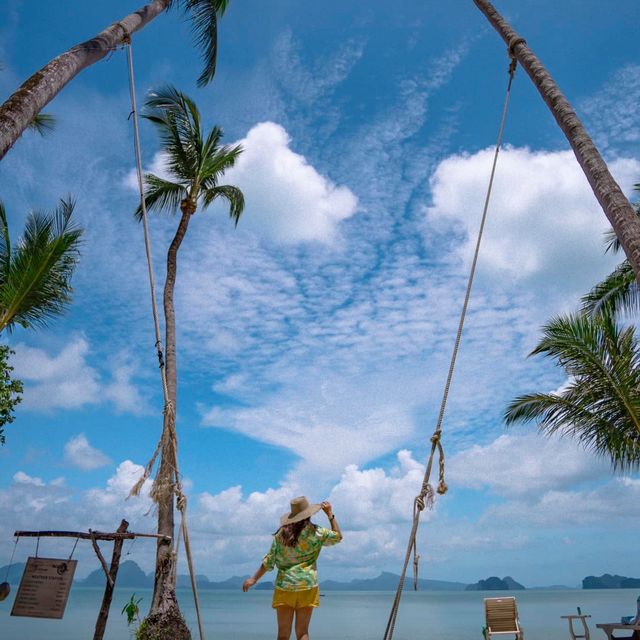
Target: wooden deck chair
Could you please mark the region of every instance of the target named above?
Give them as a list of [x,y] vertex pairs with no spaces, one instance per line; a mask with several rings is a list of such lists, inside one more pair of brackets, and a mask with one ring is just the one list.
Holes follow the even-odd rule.
[[485,612],[486,616],[486,640],[491,640],[494,635],[514,634],[517,640],[524,640],[524,634],[519,622],[517,607],[515,597],[502,597],[500,598],[488,598],[484,599]]

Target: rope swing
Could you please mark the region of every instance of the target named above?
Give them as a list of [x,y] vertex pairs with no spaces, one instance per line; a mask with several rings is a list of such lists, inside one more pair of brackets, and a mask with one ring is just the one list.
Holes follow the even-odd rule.
[[392,640],[395,625],[405,580],[407,569],[412,553],[414,557],[414,588],[417,588],[417,575],[419,556],[417,552],[416,540],[421,512],[427,507],[431,510],[434,500],[434,490],[430,482],[430,478],[436,452],[438,453],[439,477],[436,492],[441,495],[445,494],[448,488],[445,481],[445,463],[444,452],[441,442],[442,424],[458,353],[472,288],[493,185],[498,156],[501,146],[506,120],[512,84],[517,64],[512,48],[524,39],[518,38],[509,43],[508,53],[511,60],[508,70],[509,76],[492,166],[479,229],[459,322],[435,430],[431,438],[431,451],[428,459],[420,493],[415,497],[413,507],[413,521],[402,570],[384,635],[384,640]]
[[143,230],[155,335],[155,344],[159,365],[164,399],[162,435],[150,460],[147,464],[143,474],[131,490],[130,495],[137,496],[149,477],[160,452],[169,471],[164,473],[158,472],[151,490],[151,497],[157,503],[161,497],[166,497],[166,491],[174,491],[176,498],[176,505],[181,517],[178,540],[175,551],[176,555],[180,534],[183,538],[194,601],[200,640],[204,640],[204,634],[186,517],[187,498],[183,492],[177,457],[177,436],[175,428],[175,408],[169,396],[156,298],[151,249],[144,189],[138,114],[136,96],[131,36],[121,23],[124,34],[122,41],[127,49],[128,72],[131,103],[130,117],[133,123],[134,142],[137,178],[142,214]]

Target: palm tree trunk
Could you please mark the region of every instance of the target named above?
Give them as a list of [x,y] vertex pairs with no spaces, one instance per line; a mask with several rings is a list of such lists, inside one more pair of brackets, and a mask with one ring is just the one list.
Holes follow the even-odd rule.
[[172,543],[160,538],[157,544],[156,567],[153,598],[150,612],[145,622],[146,626],[144,638],[155,638],[157,633],[167,634],[167,638],[179,640],[190,639],[190,633],[181,616],[175,592],[176,586],[175,557],[173,553],[174,539],[174,503],[175,475],[177,467],[177,440],[175,430],[175,413],[177,405],[176,327],[175,323],[174,292],[177,273],[177,254],[188,227],[192,211],[184,207],[178,228],[167,253],[167,271],[163,299],[165,319],[165,368],[169,399],[174,409],[173,415],[165,414],[163,429],[161,460],[156,482],[160,479],[161,486],[157,501],[158,507],[158,534],[171,537]]
[[532,80],[567,138],[590,184],[595,195],[611,224],[631,264],[637,279],[640,281],[640,221],[633,208],[610,173],[608,168],[574,110],[549,73],[524,41],[511,27],[488,0],[473,0],[514,53],[513,54]]
[[141,29],[171,5],[172,0],[154,0],[146,5],[119,21],[114,23],[91,39],[75,46],[51,61],[25,81],[21,86],[0,108],[0,158],[1,160],[33,119],[64,87],[70,81],[83,70],[103,58],[123,42],[123,37]]

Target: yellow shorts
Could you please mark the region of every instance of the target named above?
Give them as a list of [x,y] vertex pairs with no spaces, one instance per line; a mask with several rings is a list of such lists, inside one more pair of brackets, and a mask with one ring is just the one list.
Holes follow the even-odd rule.
[[310,607],[319,607],[319,588],[315,587],[310,589],[299,591],[287,591],[276,588],[274,589],[272,607],[275,608],[282,606],[287,606],[296,609]]

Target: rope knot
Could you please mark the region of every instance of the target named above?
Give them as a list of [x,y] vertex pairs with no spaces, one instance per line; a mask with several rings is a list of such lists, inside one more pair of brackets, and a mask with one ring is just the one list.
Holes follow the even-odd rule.
[[441,430],[437,429],[434,433],[431,438],[431,444],[436,445],[440,442],[441,438]]
[[185,495],[181,493],[180,492],[177,497],[176,503],[177,509],[183,512],[186,510],[187,503],[187,499]]
[[437,493],[440,495],[444,495],[448,491],[448,487],[446,483],[443,478],[441,478],[438,485],[437,489]]

